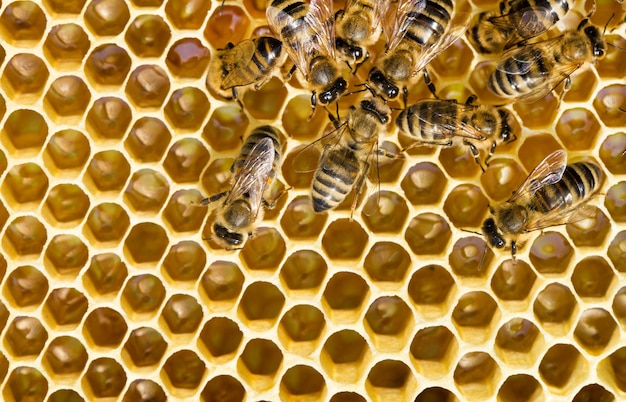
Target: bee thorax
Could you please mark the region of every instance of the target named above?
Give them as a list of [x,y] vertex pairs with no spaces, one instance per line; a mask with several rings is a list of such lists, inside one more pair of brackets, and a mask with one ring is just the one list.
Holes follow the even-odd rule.
[[499,210],[497,216],[497,220],[499,223],[498,227],[504,232],[512,234],[521,234],[525,229],[528,217],[528,211],[523,206],[519,205],[509,204],[509,206]]
[[235,227],[244,227],[249,225],[252,223],[252,219],[250,205],[249,203],[243,200],[239,200],[232,203],[229,207],[224,213],[224,219],[228,222]]

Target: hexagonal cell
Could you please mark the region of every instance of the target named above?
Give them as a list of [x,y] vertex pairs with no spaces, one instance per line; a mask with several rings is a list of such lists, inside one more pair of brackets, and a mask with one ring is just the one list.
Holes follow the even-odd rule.
[[19,109],[14,111],[8,116],[3,128],[2,142],[11,155],[21,156],[32,153],[38,153],[42,147],[48,135],[48,126],[44,119],[40,114],[33,110],[25,109]]
[[528,173],[532,171],[537,165],[540,162],[545,158],[545,156],[554,151],[562,148],[552,134],[545,133],[543,134],[537,134],[524,138],[518,153],[518,157],[523,166]]
[[288,400],[291,398],[322,398],[325,393],[326,387],[324,377],[312,367],[304,365],[295,365],[287,370],[281,379],[279,395],[284,400]]
[[232,189],[232,175],[230,168],[234,162],[234,158],[220,158],[212,161],[208,166],[201,179],[203,188],[204,189],[203,193],[213,195]]
[[473,335],[479,333],[476,331],[467,331],[473,329],[479,329],[486,337],[489,332],[489,327],[498,313],[498,306],[488,293],[480,291],[472,291],[464,294],[460,297],[452,313],[452,320],[457,326],[460,336],[466,338],[469,334]]
[[169,194],[169,182],[163,175],[158,172],[151,169],[140,169],[133,174],[124,192],[124,198],[125,202],[134,208],[137,212],[149,212],[156,213],[162,208]]
[[475,236],[470,236],[458,240],[453,246],[448,258],[451,268],[457,275],[467,277],[482,277],[486,275],[494,255],[490,248],[482,238]]
[[88,88],[80,77],[69,75],[60,77],[53,81],[45,95],[44,100],[44,107],[48,116],[54,121],[58,123],[77,123],[82,117],[91,98],[91,94]]
[[180,190],[174,193],[163,211],[163,217],[169,228],[175,232],[196,232],[201,229],[202,224],[205,220],[207,208],[199,207],[202,201],[205,197],[200,194],[200,192],[194,189]]
[[122,293],[123,300],[126,304],[133,312],[138,314],[153,313],[160,307],[165,298],[166,291],[164,286],[158,277],[150,274],[144,274],[135,276],[129,279]]
[[583,387],[580,390],[574,397],[571,401],[575,402],[596,401],[601,402],[612,402],[616,400],[615,396],[610,392],[602,386],[598,384],[591,384]]
[[125,147],[133,158],[138,162],[142,162],[147,163],[160,161],[164,154],[170,142],[172,137],[166,125],[159,119],[152,117],[142,117],[136,121],[131,129],[127,138],[124,143]]
[[574,380],[580,377],[588,368],[585,360],[578,350],[574,346],[567,344],[556,344],[549,349],[542,358],[538,368],[538,371],[543,381],[549,386],[562,389],[568,386],[568,384],[573,385]]
[[46,402],[84,402],[85,400],[80,394],[73,390],[69,389],[60,389],[50,394],[50,396]]
[[19,307],[37,306],[44,300],[49,288],[47,277],[33,266],[26,265],[17,267],[10,272],[4,285],[4,291],[11,296],[13,302]]
[[555,274],[562,273],[566,271],[574,254],[573,248],[562,234],[557,232],[544,232],[535,238],[529,252],[529,259],[538,272],[544,274]]
[[345,329],[334,333],[327,338],[323,346],[320,357],[320,361],[322,366],[328,375],[334,380],[343,383],[353,383],[361,378],[371,355],[368,344],[362,336],[356,331],[349,329]]
[[417,270],[412,276],[409,282],[407,291],[413,302],[417,305],[417,309],[423,314],[430,315],[444,310],[447,312],[449,308],[440,305],[445,303],[446,305],[451,295],[451,291],[455,284],[454,280],[447,269],[437,265],[427,265]]
[[81,322],[84,315],[87,311],[89,302],[85,296],[79,291],[73,288],[59,288],[52,291],[45,302],[44,317],[51,327],[56,327],[56,326],[73,328]]
[[76,338],[69,336],[59,336],[51,341],[44,354],[42,362],[50,375],[77,376],[82,372],[86,365],[88,360],[88,353],[83,344]]
[[50,190],[46,199],[44,212],[43,216],[47,218],[48,222],[56,226],[67,227],[75,226],[81,222],[86,216],[90,206],[90,201],[88,196],[83,192],[82,188],[74,184],[67,183],[57,185]]
[[488,197],[494,201],[502,201],[507,199],[516,191],[526,178],[526,174],[518,162],[512,159],[506,158],[498,158],[489,160],[489,166],[486,170],[480,177],[480,181],[483,189]]
[[168,345],[159,331],[149,327],[141,327],[132,331],[124,345],[123,350],[132,361],[135,366],[140,367],[154,366],[160,362],[166,351]]
[[452,223],[457,227],[476,227],[480,225],[487,211],[488,201],[478,186],[467,184],[461,184],[453,189],[449,192],[443,206],[444,211]]
[[13,320],[9,325],[3,339],[8,347],[8,351],[15,357],[38,356],[42,350],[48,338],[48,334],[46,330],[38,319],[33,317],[17,316]]
[[360,395],[354,392],[343,391],[335,394],[329,399],[329,402],[366,402],[366,399]]
[[626,231],[620,231],[611,242],[608,248],[607,254],[614,266],[617,271],[622,272],[626,272]]
[[599,153],[600,158],[609,171],[614,174],[626,174],[626,163],[623,157],[623,154],[626,149],[626,134],[622,132],[610,135],[605,138],[600,148]]
[[199,39],[193,38],[183,38],[173,43],[168,52],[165,61],[170,72],[175,76],[185,78],[200,78],[206,72],[209,61],[210,54],[209,49],[205,47]]
[[532,401],[541,400],[544,396],[542,386],[533,376],[526,374],[513,374],[504,381],[500,387],[497,394],[498,401],[506,402],[527,401]]
[[240,344],[243,338],[243,333],[240,329],[237,323],[226,317],[213,317],[205,324],[199,336],[199,340],[206,349],[210,359],[216,363],[223,363],[232,359]]
[[113,203],[101,203],[93,208],[89,214],[84,227],[84,233],[91,243],[110,243],[115,244],[119,243],[125,234],[130,224],[130,219],[127,213],[120,205]]
[[[571,76],[571,87],[565,94],[563,98],[564,101],[570,103],[583,102],[587,102],[595,92],[598,82],[597,78],[592,69],[581,69]],[[610,47],[607,47],[606,51],[610,53]],[[597,61],[595,64],[597,70],[599,65]]]
[[208,162],[210,157],[209,153],[201,141],[194,138],[186,138],[177,141],[171,146],[163,163],[163,166],[172,180],[177,183],[183,183],[198,182],[201,173],[204,169]]
[[130,164],[121,152],[114,150],[106,150],[97,153],[93,156],[87,168],[86,175],[84,176],[85,182],[93,193],[98,194],[98,192],[117,192],[121,190],[126,182],[130,173]]
[[205,251],[199,244],[193,241],[181,241],[171,247],[163,262],[163,268],[170,278],[176,281],[196,281],[199,277],[206,264],[207,258]]
[[222,402],[225,394],[233,402],[244,402],[246,395],[246,390],[237,379],[229,375],[218,375],[208,381],[201,394],[204,402]]
[[0,16],[0,28],[4,38],[7,42],[20,47],[29,47],[35,45],[43,36],[46,26],[46,17],[44,13],[36,3],[29,1],[15,1],[8,5]]
[[234,263],[227,261],[221,261],[217,260],[211,264],[201,278],[201,285],[208,298],[213,302],[220,302],[231,301],[233,304],[241,292],[243,285],[245,279],[239,267]]
[[625,324],[623,323],[626,322],[626,287],[621,287],[615,294],[612,305],[612,309],[614,314],[621,324]]
[[238,360],[237,368],[239,376],[245,381],[254,389],[267,389],[271,387],[279,370],[283,360],[283,355],[280,349],[272,341],[264,339],[257,338],[249,341],[246,345]]
[[60,234],[53,237],[50,241],[44,255],[44,264],[48,270],[56,274],[56,276],[69,280],[73,280],[78,275],[80,271],[87,262],[89,256],[89,252],[88,248],[79,237],[69,234]]
[[[285,302],[285,297],[276,286],[268,282],[262,282],[258,281],[251,284],[245,289],[239,303],[239,311],[247,321],[246,324],[251,325],[258,325],[264,327],[271,325],[277,320]],[[255,321],[254,324],[249,321]],[[260,322],[265,321],[266,323]]]
[[626,221],[626,181],[621,181],[610,187],[605,196],[604,205],[614,221],[622,223]]
[[496,336],[495,343],[495,350],[502,361],[510,365],[520,365],[529,367],[536,363],[540,351],[543,346],[543,341],[540,331],[530,320],[517,317],[511,319],[501,326]]
[[214,110],[202,132],[202,138],[209,144],[210,148],[218,152],[229,151],[233,151],[239,149],[242,143],[243,134],[247,131],[249,120],[247,116],[241,108],[237,106],[223,106]]
[[108,87],[118,87],[123,84],[130,70],[132,62],[130,57],[124,48],[120,47],[115,44],[110,43],[101,45],[97,47],[90,53],[85,62],[85,73],[91,84],[98,90],[104,90]]
[[474,56],[471,48],[462,40],[457,40],[443,52],[438,55],[430,64],[437,72],[437,73],[443,77],[463,77],[468,71]]
[[214,11],[207,23],[203,32],[204,36],[213,47],[217,49],[223,49],[229,42],[233,43],[237,43],[242,40],[250,25],[250,20],[242,8],[235,6],[226,5]]
[[52,135],[46,146],[44,157],[44,162],[51,162],[49,169],[54,173],[58,173],[54,170],[71,170],[80,171],[87,161],[90,155],[91,147],[85,135],[78,131],[71,129],[66,129],[58,132]]
[[320,132],[324,129],[328,121],[326,117],[321,113],[315,113],[309,121],[311,103],[309,95],[296,95],[289,99],[281,117],[281,121],[287,135],[292,138],[302,141],[312,141],[319,137]]
[[171,333],[176,334],[181,334],[194,333],[198,328],[203,317],[203,313],[202,308],[196,299],[189,295],[179,294],[175,294],[168,299],[161,313],[161,317]]
[[427,212],[418,215],[410,221],[404,237],[414,254],[419,255],[435,255],[443,253],[447,246],[452,234],[449,226],[445,219],[439,215]]
[[125,386],[127,380],[127,376],[123,368],[115,359],[103,357],[93,360],[90,364],[83,378],[84,385],[88,385],[88,390],[91,391],[92,397],[99,398],[117,398],[121,393]]
[[15,256],[37,256],[42,252],[43,247],[47,240],[47,232],[45,226],[36,218],[32,216],[22,216],[14,219],[9,225],[6,230],[2,241],[6,250]]
[[43,45],[43,52],[45,56],[54,68],[58,70],[69,71],[76,70],[81,66],[82,62],[90,47],[90,41],[88,36],[80,25],[73,23],[64,23],[52,27],[49,32]]
[[113,309],[106,307],[100,307],[95,309],[86,317],[83,328],[84,333],[88,339],[96,345],[102,347],[108,347],[112,348],[116,347],[121,343],[125,336],[128,328],[124,317],[119,313]]
[[626,85],[610,85],[603,88],[597,93],[593,103],[599,118],[603,121],[606,126],[610,127],[623,128],[626,124],[626,115],[623,111],[626,107]]
[[586,150],[592,148],[600,131],[601,127],[594,114],[586,108],[573,108],[567,110],[562,114],[557,123],[555,128],[557,134],[566,148],[569,150]]
[[144,14],[136,17],[129,25],[125,33],[125,39],[126,43],[132,52],[137,56],[142,58],[157,57],[161,56],[165,50],[171,37],[171,29],[161,16],[153,14]]
[[[393,283],[398,286],[401,286],[411,264],[411,259],[407,251],[401,246],[392,242],[376,242],[369,250],[362,265],[372,281]],[[377,286],[385,286],[378,282]]]
[[83,277],[85,281],[85,287],[89,290],[94,292],[99,295],[112,294],[116,295],[119,291],[128,274],[127,266],[116,253],[103,253],[92,256],[90,267],[86,271]]
[[169,242],[167,234],[161,226],[151,222],[143,222],[132,227],[124,242],[124,248],[133,261],[139,264],[153,264],[158,262],[164,254]]
[[501,372],[499,367],[495,360],[487,353],[483,352],[469,352],[462,356],[455,367],[453,376],[455,384],[466,397],[487,399],[493,394],[501,376]]
[[[95,138],[103,141],[110,140],[115,140],[116,145],[124,135],[129,126],[132,119],[132,113],[128,104],[122,99],[115,97],[101,97],[94,102],[87,115],[86,122],[87,131]],[[107,153],[113,151],[103,151]]]
[[167,396],[159,384],[151,380],[145,379],[140,379],[132,382],[129,386],[121,402],[167,402]]
[[409,211],[405,201],[402,197],[395,193],[390,191],[379,191],[369,197],[363,207],[362,218],[367,227],[374,233],[386,232],[391,233],[396,233],[402,230],[408,216]]
[[599,366],[599,373],[605,372],[609,379],[610,383],[614,383],[617,388],[621,391],[626,390],[626,385],[624,373],[624,364],[626,357],[626,348],[621,347],[609,355]]
[[87,25],[94,34],[100,36],[116,36],[122,32],[130,18],[130,13],[126,2],[122,0],[91,0],[84,13],[84,18]]
[[602,210],[596,207],[588,208],[588,210],[584,212],[590,216],[585,219],[566,224],[566,229],[569,236],[577,247],[598,247],[603,245],[611,229],[611,224],[609,220]]
[[32,103],[40,97],[46,85],[49,74],[48,69],[44,61],[35,55],[30,53],[18,53],[9,60],[3,71],[0,81],[5,92],[11,99],[21,103]]
[[203,377],[206,370],[206,365],[199,357],[196,353],[190,350],[181,350],[168,357],[163,366],[163,372],[167,377],[172,387],[186,389],[196,389],[199,385]]
[[181,30],[187,29],[196,31],[200,29],[206,17],[211,6],[211,3],[200,0],[171,0],[166,2],[166,5],[164,10],[166,15],[175,27]]
[[442,147],[439,153],[439,163],[450,176],[454,178],[465,179],[477,176],[480,172],[480,168],[476,162],[468,147],[458,147]]
[[277,77],[273,77],[262,87],[257,91],[249,91],[245,92],[242,101],[246,111],[248,111],[252,117],[258,120],[276,120],[288,95],[288,91],[284,84]]
[[557,114],[559,110],[559,100],[551,93],[550,93],[538,101],[532,103],[522,102],[514,102],[513,107],[525,127],[535,130],[551,127],[556,119]]
[[280,321],[278,333],[279,339],[288,351],[304,356],[308,355],[314,351],[325,327],[325,318],[322,312],[315,307],[310,305],[296,305],[284,314]]
[[206,94],[197,88],[191,87],[184,87],[173,92],[170,97],[164,108],[164,113],[170,124],[176,128],[195,132],[200,130],[202,123],[206,117],[210,108],[210,104]]
[[589,308],[581,313],[580,317],[573,334],[578,344],[584,348],[589,353],[595,356],[603,352],[611,340],[617,328],[617,324],[609,312],[601,308]]
[[590,297],[603,298],[607,295],[608,290],[615,278],[615,274],[605,259],[601,257],[591,256],[583,259],[576,265],[571,278],[573,287],[578,296],[582,298]]
[[[13,166],[6,175],[1,188],[4,197],[9,203],[22,204],[28,204],[39,205],[45,194],[48,188],[49,182],[47,175],[37,163],[26,163]],[[11,205],[14,207],[21,208],[17,205]]]
[[291,253],[284,262],[279,275],[282,282],[289,290],[296,291],[302,291],[306,294],[314,294],[321,284],[327,272],[328,268],[326,262],[323,257],[316,252],[311,250],[299,250]]
[[276,229],[263,227],[255,230],[254,234],[246,243],[240,254],[242,260],[247,268],[251,270],[276,270],[279,266],[286,253],[286,245],[280,234]]
[[[609,46],[606,47],[606,55],[602,60],[598,60],[595,64],[595,68],[602,78],[620,78],[621,76],[620,66],[623,66],[626,61],[626,56],[620,49],[626,47],[626,41],[619,35],[612,35],[607,33],[605,36],[605,42],[613,44],[617,47]],[[606,24],[608,15],[601,24],[602,26]],[[619,10],[616,11],[619,15]]]
[[[5,304],[0,302],[0,329],[4,329],[8,320],[10,314],[8,309]],[[0,353],[0,376],[3,380],[6,374],[6,370],[5,363],[9,363],[2,353]]]
[[324,227],[328,216],[327,214],[318,214],[314,212],[309,196],[298,196],[287,206],[280,220],[281,226],[286,235],[292,239],[297,240],[313,240],[318,238]]
[[415,335],[410,345],[410,357],[418,372],[427,377],[438,377],[449,373],[450,367],[458,349],[458,343],[454,335],[444,326],[434,326],[420,329]]
[[384,183],[395,183],[402,172],[405,161],[402,153],[402,149],[393,142],[385,141],[378,146],[379,150],[384,150],[397,157],[379,157],[376,162],[372,164],[367,176],[370,181],[375,184]]
[[357,222],[347,218],[342,218],[334,221],[328,226],[322,238],[322,246],[327,255],[331,259],[338,259],[355,260],[360,258],[367,245],[368,239],[368,235]]
[[545,329],[558,329],[558,327],[550,326],[550,324],[567,324],[577,306],[577,301],[567,286],[557,283],[553,283],[546,286],[537,296],[533,305],[533,311],[537,319],[543,324]]
[[43,401],[48,391],[48,384],[47,380],[40,371],[35,368],[23,366],[18,366],[12,370],[5,385],[4,393],[9,400],[20,401],[32,400],[33,401]]
[[513,261],[509,259],[503,262],[497,269],[491,279],[491,287],[494,293],[500,300],[507,301],[520,301],[524,300],[530,295],[537,277],[535,273],[529,265],[522,260]]
[[381,296],[371,303],[364,317],[365,322],[367,323],[366,328],[370,334],[374,345],[378,351],[385,352],[398,352],[405,345],[414,321],[413,315],[411,310],[405,302],[398,296]]
[[325,307],[330,308],[328,315],[332,318],[355,319],[359,313],[369,293],[369,287],[365,280],[360,276],[351,272],[338,272],[330,278],[324,291],[322,301]]
[[408,400],[415,390],[417,385],[410,369],[403,361],[387,359],[376,363],[370,370],[367,376],[365,387],[370,397],[374,400],[376,400],[383,396],[398,400]]
[[87,0],[73,0],[69,1],[57,0],[44,0],[43,2],[46,7],[53,14],[79,14],[81,11],[86,1]]
[[170,81],[166,71],[157,65],[140,65],[131,74],[125,88],[125,92],[136,108],[153,109],[159,109],[163,104],[170,90]]

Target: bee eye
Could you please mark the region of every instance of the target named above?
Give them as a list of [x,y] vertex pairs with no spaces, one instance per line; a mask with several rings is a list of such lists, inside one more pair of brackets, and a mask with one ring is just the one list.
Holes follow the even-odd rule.
[[600,45],[596,45],[596,46],[594,50],[594,54],[596,58],[604,58],[606,52],[605,51],[604,47],[603,47]]
[[391,99],[397,97],[399,94],[399,90],[397,87],[390,85],[389,86],[387,89],[387,97]]
[[363,56],[363,52],[361,48],[355,48],[354,51],[354,58],[357,60],[361,59]]

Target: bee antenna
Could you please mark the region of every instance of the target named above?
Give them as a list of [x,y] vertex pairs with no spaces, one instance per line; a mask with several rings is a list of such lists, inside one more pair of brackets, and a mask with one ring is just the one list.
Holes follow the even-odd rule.
[[460,230],[466,233],[470,233],[478,235],[478,236],[482,236],[484,234],[474,231],[468,229],[460,228]]
[[482,253],[481,259],[478,266],[478,271],[480,272],[484,263],[487,253],[487,244],[485,244],[485,246],[483,250],[483,255]]
[[608,27],[608,26],[612,20],[615,16],[615,12],[614,14],[613,12],[607,21],[604,27],[603,31],[603,35],[605,34]]
[[626,51],[626,48],[621,47],[614,44],[610,43],[607,42],[607,45],[620,50]]

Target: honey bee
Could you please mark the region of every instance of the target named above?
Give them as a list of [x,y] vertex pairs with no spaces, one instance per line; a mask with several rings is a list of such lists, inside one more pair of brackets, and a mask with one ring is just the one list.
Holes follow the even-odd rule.
[[467,31],[467,38],[477,51],[484,54],[494,54],[499,53],[516,43],[536,37],[548,30],[567,14],[572,5],[573,0],[509,0],[500,3],[500,15],[492,11],[483,12],[478,14]]
[[335,14],[336,42],[336,49],[339,55],[355,72],[358,67],[369,58],[369,53],[367,47],[376,43],[380,35],[380,22],[388,3],[384,0],[347,0],[345,8],[339,11]]
[[[391,117],[391,110],[384,101],[377,97],[366,97],[356,106],[350,106],[346,120],[340,123],[337,119],[333,119],[336,129],[314,144],[325,144],[312,183],[312,201],[314,211],[319,213],[334,208],[344,200],[349,192],[354,188],[357,195],[360,191],[370,167],[370,157],[374,155],[395,158],[401,157],[378,147],[378,137]],[[355,209],[357,199],[355,195],[351,211]]]
[[211,59],[206,80],[206,85],[208,89],[227,100],[239,100],[237,88],[253,85],[255,90],[261,88],[271,77],[275,70],[285,63],[287,55],[283,50],[282,43],[273,37],[265,36],[261,37],[243,40],[235,45],[231,43],[226,44],[226,48],[218,50]]
[[490,245],[497,248],[503,248],[510,241],[512,257],[515,258],[518,238],[522,235],[535,230],[539,230],[552,226],[569,223],[585,218],[585,204],[600,187],[602,178],[602,170],[596,164],[589,162],[580,162],[567,165],[567,156],[565,151],[559,150],[550,154],[536,166],[522,185],[513,194],[508,200],[491,209],[492,216],[484,221],[482,231]]
[[327,105],[337,101],[340,96],[347,90],[347,82],[342,76],[342,71],[335,57],[335,43],[334,20],[332,0],[313,0],[308,4],[302,0],[269,0],[266,14],[268,22],[273,31],[279,35],[286,51],[306,81],[312,91],[311,102],[314,111],[318,100],[323,105]]
[[575,30],[567,30],[560,36],[514,48],[504,53],[495,70],[489,77],[487,85],[490,91],[499,96],[514,101],[534,102],[544,97],[565,80],[564,91],[570,87],[570,75],[585,64],[593,63],[604,58],[606,54],[606,45],[603,32],[598,28],[588,24],[588,19],[584,19]]
[[246,241],[252,234],[255,222],[259,219],[262,212],[261,204],[271,210],[282,193],[277,196],[272,202],[268,201],[265,195],[274,179],[281,157],[281,146],[279,140],[279,132],[271,126],[260,126],[251,133],[242,146],[240,154],[235,160],[231,168],[234,180],[231,190],[214,195],[202,201],[205,206],[226,197],[216,209],[216,218],[211,229],[215,236],[214,240],[222,247],[229,250],[242,248]]
[[449,146],[462,144],[468,146],[476,162],[484,172],[485,169],[480,159],[480,149],[488,148],[488,153],[484,160],[484,165],[488,167],[488,162],[499,143],[509,143],[517,139],[513,129],[513,118],[510,112],[504,108],[485,105],[474,105],[475,96],[471,96],[464,105],[453,100],[427,99],[421,100],[402,110],[395,121],[399,130],[409,134],[416,142],[409,147],[420,145]]
[[452,0],[399,0],[395,11],[390,7],[383,21],[383,30],[387,38],[386,52],[369,72],[368,85],[377,94],[388,100],[396,99],[399,95],[401,86],[405,103],[408,93],[407,88],[418,72],[423,70],[436,56],[456,41],[465,31],[467,23],[451,24],[456,3]]

